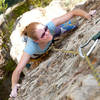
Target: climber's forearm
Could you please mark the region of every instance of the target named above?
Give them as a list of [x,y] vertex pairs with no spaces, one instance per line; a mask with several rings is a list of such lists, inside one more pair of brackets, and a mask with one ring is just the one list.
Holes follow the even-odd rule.
[[19,80],[20,74],[22,70],[18,71],[20,70],[16,70],[18,69],[16,68],[13,73],[12,76],[12,89],[15,87]]
[[14,71],[12,75],[12,88],[14,88],[16,84],[17,84],[19,80],[20,74],[21,73],[23,69],[26,65],[28,62],[30,58],[30,55],[25,52],[23,52],[23,54],[19,63]]
[[88,14],[90,13],[88,13],[83,10],[79,9],[76,9],[72,11],[73,16],[79,16],[83,17],[87,19],[90,19],[92,17]]
[[79,16],[83,17],[87,19],[90,19],[91,17],[88,13],[80,9],[77,9],[73,10],[59,17],[53,19],[52,21],[55,25],[56,26],[60,25],[71,19],[71,18],[75,16]]
[[69,12],[68,13],[61,16],[53,19],[52,21],[56,27],[57,26],[58,26],[64,23],[72,18],[73,16],[72,12],[71,11]]

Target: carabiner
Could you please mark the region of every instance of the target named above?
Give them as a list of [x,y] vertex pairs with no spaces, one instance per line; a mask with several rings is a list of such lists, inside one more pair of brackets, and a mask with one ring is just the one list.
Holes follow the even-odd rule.
[[[88,44],[90,44],[86,42],[85,44],[80,46],[79,49],[79,54],[83,59],[85,57],[82,52],[82,48],[83,48]],[[89,56],[91,52],[92,52],[96,45],[98,41],[98,39],[97,39],[89,50],[86,54],[88,56]],[[90,42],[89,40],[88,42]]]
[[91,38],[84,44],[79,46],[79,54],[83,59],[85,57],[82,52],[82,48],[83,48],[88,45],[91,41],[92,40],[94,40],[95,41],[91,48],[89,50],[86,54],[88,56],[89,56],[91,52],[92,52],[95,47],[97,43],[100,38],[100,30],[98,33]]

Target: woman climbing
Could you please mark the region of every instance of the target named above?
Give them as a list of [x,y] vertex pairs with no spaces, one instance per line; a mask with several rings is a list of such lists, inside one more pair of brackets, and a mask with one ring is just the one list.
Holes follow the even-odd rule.
[[72,23],[70,19],[75,16],[79,16],[83,17],[87,19],[91,19],[91,15],[86,12],[80,9],[76,9],[74,10],[73,10],[64,15],[53,19],[45,25],[41,24],[43,23],[36,22],[30,23],[24,30],[21,35],[25,36],[26,34],[27,38],[27,43],[22,55],[22,56],[16,68],[13,72],[12,77],[12,90],[10,96],[11,97],[16,97],[17,95],[17,90],[19,86],[18,81],[20,76],[20,72],[21,73],[23,69],[26,65],[31,57],[36,58],[34,57],[38,57],[35,55],[40,55],[45,53],[48,49],[51,44],[54,37],[57,36],[58,36],[66,32],[67,31],[68,31],[77,27],[77,24],[72,25]]

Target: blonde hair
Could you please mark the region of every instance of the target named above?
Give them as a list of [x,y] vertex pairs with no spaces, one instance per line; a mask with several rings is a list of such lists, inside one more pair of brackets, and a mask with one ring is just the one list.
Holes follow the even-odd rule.
[[27,26],[26,26],[24,30],[21,34],[22,35],[26,35],[34,40],[38,40],[38,39],[35,33],[36,33],[37,25],[41,24],[38,22],[33,22],[31,23]]

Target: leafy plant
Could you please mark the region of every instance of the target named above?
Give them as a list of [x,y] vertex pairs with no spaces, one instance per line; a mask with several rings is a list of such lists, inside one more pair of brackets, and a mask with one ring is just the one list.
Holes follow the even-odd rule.
[[25,0],[32,5],[34,5],[34,7],[44,7],[48,5],[52,0]]
[[5,0],[5,3],[9,5],[7,6],[10,7],[22,1],[25,1],[23,0]]
[[0,0],[0,13],[3,13],[6,9],[7,8],[7,4],[5,4],[5,0]]

